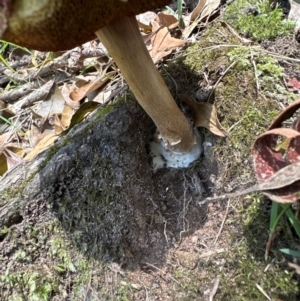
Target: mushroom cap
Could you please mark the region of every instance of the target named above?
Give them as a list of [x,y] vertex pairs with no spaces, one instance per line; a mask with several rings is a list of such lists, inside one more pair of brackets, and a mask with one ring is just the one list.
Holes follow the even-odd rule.
[[6,29],[1,31],[3,32],[2,39],[32,49],[43,51],[52,51],[67,50],[75,47],[95,38],[95,32],[112,21],[124,16],[130,16],[139,14],[148,10],[153,10],[169,3],[171,0],[86,0],[82,1],[78,0],[0,0],[0,14],[5,14]]

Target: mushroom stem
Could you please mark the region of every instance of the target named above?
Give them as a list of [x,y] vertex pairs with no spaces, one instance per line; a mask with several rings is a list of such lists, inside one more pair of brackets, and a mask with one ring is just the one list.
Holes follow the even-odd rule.
[[188,152],[196,142],[196,139],[191,124],[180,110],[174,100],[163,79],[159,73],[152,60],[145,45],[139,30],[137,22],[134,16],[119,18],[97,31],[96,34],[107,49],[121,71],[124,78],[133,92],[139,103],[152,119],[157,127],[161,137],[169,149],[174,152]]

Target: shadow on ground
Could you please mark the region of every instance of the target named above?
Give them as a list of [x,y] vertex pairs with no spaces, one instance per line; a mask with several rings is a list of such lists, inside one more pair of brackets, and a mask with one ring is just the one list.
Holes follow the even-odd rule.
[[[53,156],[46,166],[35,178],[27,190],[27,195],[32,195],[31,187],[38,187],[41,192],[37,197],[48,206],[59,220],[63,228],[80,251],[89,257],[101,260],[118,262],[122,267],[132,269],[146,262],[160,266],[164,263],[167,250],[182,238],[203,226],[206,216],[206,208],[200,208],[197,204],[197,200],[203,192],[200,188],[206,186],[202,178],[209,172],[203,168],[199,173],[192,169],[178,170],[173,169],[161,170],[154,174],[151,167],[151,159],[146,146],[154,131],[154,125],[150,119],[135,101],[130,100],[118,107],[93,126],[76,135],[76,139],[71,140]],[[197,85],[197,75],[185,68],[184,75],[178,92],[185,88]]]

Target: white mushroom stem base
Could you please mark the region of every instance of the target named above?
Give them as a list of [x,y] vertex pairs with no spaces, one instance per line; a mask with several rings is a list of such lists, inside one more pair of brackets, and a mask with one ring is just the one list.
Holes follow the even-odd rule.
[[154,139],[150,144],[150,151],[152,158],[152,163],[154,172],[162,168],[185,168],[189,166],[193,162],[197,160],[203,152],[203,140],[202,136],[195,127],[194,132],[196,139],[196,144],[194,144],[190,151],[186,152],[178,153],[180,152],[174,152],[168,149],[162,139]]

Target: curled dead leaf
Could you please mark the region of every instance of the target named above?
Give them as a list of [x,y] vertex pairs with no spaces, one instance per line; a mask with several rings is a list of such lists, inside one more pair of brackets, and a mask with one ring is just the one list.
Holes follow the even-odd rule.
[[193,98],[185,94],[180,94],[179,97],[186,103],[190,106],[193,112],[193,117],[194,123],[196,127],[204,127],[216,135],[224,137],[228,135],[227,134],[226,132],[222,127],[218,119],[217,115],[217,111],[215,107],[211,104],[202,102],[200,103],[196,102]]
[[[300,162],[300,133],[298,129],[298,123],[294,123],[294,128],[283,128],[283,122],[287,119],[291,117],[300,106],[300,102],[298,99],[288,107],[281,113],[277,117],[270,126],[268,131],[259,136],[256,140],[252,148],[252,155],[254,163],[254,169],[259,182],[263,182],[272,177],[276,183],[276,181],[285,184],[281,188],[266,192],[263,193],[274,201],[282,203],[291,203],[300,199],[300,175],[298,175],[298,171]],[[283,175],[280,177],[276,177],[277,174]],[[286,183],[286,181],[290,182],[291,184]],[[298,169],[294,169],[295,165]]]
[[27,160],[29,160],[33,158],[43,151],[49,148],[59,137],[60,136],[53,133],[46,136],[41,140],[38,143],[33,150],[26,155],[24,159]]
[[102,90],[110,81],[112,77],[116,74],[116,71],[112,71],[107,73],[96,78],[92,81],[84,85],[79,88],[75,88],[74,90],[70,92],[69,96],[73,101],[77,102],[81,100],[85,97],[90,93],[98,89]]
[[152,29],[153,33],[151,36],[151,41],[152,45],[151,56],[154,62],[157,62],[163,58],[171,53],[173,49],[183,46],[186,42],[183,40],[177,39],[172,37],[167,27],[161,27],[157,21],[153,21],[152,24]]
[[198,4],[193,11],[190,19],[191,21],[195,21],[197,19],[200,21],[209,16],[220,6],[221,1],[219,0],[200,0]]

